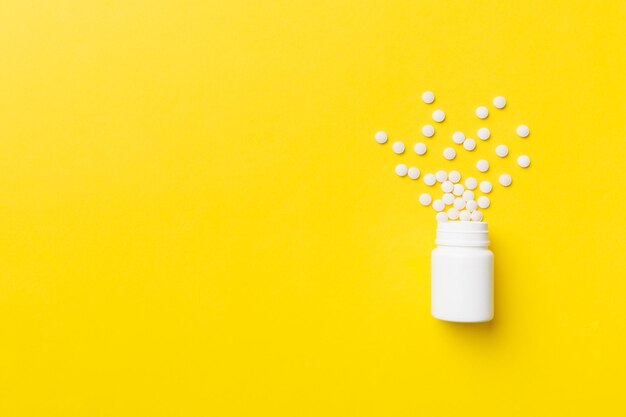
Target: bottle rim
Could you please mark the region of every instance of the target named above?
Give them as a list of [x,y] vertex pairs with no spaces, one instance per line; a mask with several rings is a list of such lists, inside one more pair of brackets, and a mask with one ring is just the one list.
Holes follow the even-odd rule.
[[435,244],[442,246],[484,247],[486,247],[490,244],[488,237],[488,224],[484,222],[452,221],[438,222]]

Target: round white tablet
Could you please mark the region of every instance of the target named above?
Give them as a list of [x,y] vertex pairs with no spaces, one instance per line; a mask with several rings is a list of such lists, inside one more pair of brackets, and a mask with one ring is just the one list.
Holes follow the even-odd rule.
[[427,151],[427,147],[424,143],[420,142],[419,142],[414,145],[414,150],[417,155],[424,155]]
[[475,211],[478,207],[478,205],[476,201],[474,200],[470,200],[466,202],[466,208],[471,212]]
[[419,197],[419,201],[423,206],[427,206],[431,203],[432,199],[432,197],[427,193],[422,193]]
[[402,177],[407,175],[408,169],[406,165],[404,164],[399,164],[395,167],[395,171],[397,175]]
[[426,137],[431,137],[434,135],[435,131],[434,127],[431,125],[427,124],[422,127],[422,134]]
[[482,159],[478,161],[477,160],[476,166],[477,170],[481,172],[487,172],[489,169],[489,162],[486,160]]
[[517,162],[519,166],[523,168],[527,168],[530,164],[530,158],[526,155],[521,155],[517,158]]
[[506,99],[502,96],[498,96],[493,99],[493,104],[496,108],[501,109],[505,107],[506,105]]
[[437,181],[441,183],[445,181],[447,178],[447,172],[443,170],[440,170],[436,172],[435,176]]
[[461,210],[465,208],[465,205],[466,201],[459,197],[454,199],[453,204],[454,208],[458,209],[456,210]]
[[473,190],[478,186],[477,180],[473,177],[468,177],[465,181],[465,185],[466,189]]
[[502,144],[501,144],[497,146],[495,150],[496,155],[502,158],[507,156],[508,154],[508,148],[506,145]]
[[465,190],[462,195],[463,200],[467,202],[467,201],[474,200],[474,192],[470,190]]
[[436,220],[439,222],[444,222],[448,221],[448,217],[447,213],[443,212],[438,212],[436,216]]
[[522,138],[526,138],[529,134],[529,127],[525,125],[519,125],[516,130],[517,135]]
[[433,103],[435,99],[435,96],[433,92],[429,91],[425,91],[422,95],[422,99],[424,103],[429,104]]
[[427,173],[424,177],[423,179],[424,183],[428,186],[432,186],[436,183],[436,179],[435,175],[431,173]]
[[456,152],[453,148],[449,147],[443,150],[443,155],[445,159],[449,160],[453,160],[456,156]]
[[380,132],[376,132],[375,137],[376,142],[380,144],[383,144],[387,142],[388,138],[387,134],[383,131],[378,131]]
[[448,175],[448,179],[453,183],[457,183],[459,182],[461,178],[461,174],[457,171],[455,170],[451,170]]
[[454,184],[450,181],[447,180],[442,183],[441,188],[444,193],[451,193],[454,187]]
[[459,219],[462,221],[470,221],[471,215],[471,213],[467,210],[462,210],[459,215]]
[[466,150],[471,151],[473,151],[476,147],[476,143],[474,139],[468,138],[463,142],[463,146]]
[[481,106],[477,108],[475,112],[477,117],[481,119],[485,119],[487,118],[489,113],[487,108],[485,106]]
[[399,142],[394,142],[392,145],[392,149],[394,153],[398,154],[402,154],[404,152],[405,148],[404,144],[403,143],[398,141]]
[[478,210],[471,212],[471,221],[475,221],[478,222],[482,221],[483,217],[482,212],[481,212]]
[[506,174],[501,174],[499,178],[499,181],[501,185],[507,187],[511,185],[512,181],[512,179],[510,175],[505,173]]
[[452,135],[452,139],[454,143],[458,144],[462,144],[465,139],[465,135],[462,132],[458,131]]
[[462,184],[455,184],[452,193],[456,196],[460,196],[463,194],[464,190],[464,188]]
[[485,209],[489,207],[490,205],[490,199],[486,196],[480,196],[477,201],[478,207]]
[[420,174],[420,170],[416,167],[412,167],[408,169],[408,177],[414,180],[419,178]]
[[490,193],[492,190],[492,183],[486,180],[484,181],[482,181],[479,186],[480,191],[486,194]]
[[447,214],[449,219],[454,220],[458,219],[459,215],[459,213],[458,209],[453,208],[449,208],[451,209],[448,209]]
[[490,135],[490,130],[487,128],[484,127],[479,129],[478,128],[477,135],[482,141],[489,139]]
[[445,205],[443,201],[439,199],[432,201],[432,206],[435,211],[439,212],[444,210],[445,209]]
[[447,205],[449,205],[453,204],[455,198],[453,194],[449,193],[445,193],[442,197],[442,201]]
[[436,110],[432,113],[432,117],[435,122],[441,123],[445,118],[445,112],[439,109],[437,110]]

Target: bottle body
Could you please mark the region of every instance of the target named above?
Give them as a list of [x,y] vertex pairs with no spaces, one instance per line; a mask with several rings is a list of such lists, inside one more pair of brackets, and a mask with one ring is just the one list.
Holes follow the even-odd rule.
[[450,225],[439,226],[437,236],[437,243],[438,247],[433,250],[431,258],[431,312],[434,317],[441,320],[457,322],[479,322],[490,321],[493,317],[493,253],[487,248],[488,242],[485,222],[481,226],[468,226],[469,222],[448,222]]

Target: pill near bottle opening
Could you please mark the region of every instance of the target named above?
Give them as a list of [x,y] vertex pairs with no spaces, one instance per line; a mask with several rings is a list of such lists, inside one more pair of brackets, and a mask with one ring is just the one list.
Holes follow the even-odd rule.
[[447,214],[448,218],[452,220],[454,220],[458,219],[459,215],[459,213],[458,209],[457,209],[453,207],[453,208],[448,209]]
[[420,170],[416,167],[410,167],[408,170],[408,177],[414,180],[419,178],[420,174]]
[[432,202],[432,206],[435,211],[439,212],[444,210],[445,209],[445,205],[443,201],[441,199],[437,199]]
[[419,142],[414,145],[414,152],[418,155],[424,155],[427,151],[427,147],[424,143],[420,142]]
[[434,102],[435,98],[435,96],[433,92],[429,91],[425,91],[422,95],[422,101],[427,104],[430,104]]
[[445,193],[442,197],[442,201],[447,205],[452,205],[454,201],[455,198],[453,194],[448,192],[449,193]]
[[460,196],[463,194],[464,190],[464,188],[462,184],[455,184],[452,193],[456,196]]
[[478,128],[477,135],[479,138],[480,139],[484,141],[490,138],[490,130],[487,128],[484,127],[479,129]]
[[525,125],[519,125],[516,130],[517,135],[522,138],[526,138],[529,134],[529,127]]
[[477,170],[484,173],[485,171],[486,173],[489,169],[489,162],[486,160],[482,159],[478,161],[477,160],[476,166]]
[[485,180],[480,183],[479,188],[481,192],[486,193],[486,194],[491,192],[492,190],[492,185],[490,181]]
[[512,177],[508,174],[504,173],[506,174],[501,174],[499,178],[499,181],[501,185],[507,187],[511,185],[512,183]]
[[419,197],[419,201],[423,206],[427,206],[431,204],[432,199],[431,195],[427,193],[422,193]]
[[422,127],[422,134],[426,137],[431,137],[434,135],[435,131],[434,127],[431,125],[427,124]]
[[465,181],[465,187],[470,190],[475,190],[478,185],[477,180],[473,177],[468,177]]
[[450,181],[447,180],[442,183],[441,188],[444,193],[451,193],[454,187],[454,184]]
[[466,202],[466,208],[471,212],[475,211],[478,207],[478,205],[476,201],[474,200],[470,200]]
[[457,198],[455,198],[453,202],[453,207],[457,209],[458,210],[462,210],[464,207],[465,209],[466,201],[459,197]]
[[437,181],[441,183],[443,183],[447,178],[447,172],[444,170],[440,170],[436,172],[435,176]]
[[436,182],[436,177],[435,175],[431,173],[427,173],[424,177],[423,179],[424,183],[428,186],[433,186],[437,181]]
[[459,171],[453,170],[451,171],[450,171],[448,175],[448,179],[453,183],[457,183],[460,181],[461,177],[461,175]]
[[493,99],[493,104],[495,108],[501,109],[505,107],[507,102],[506,103],[506,99],[502,96],[498,96]]
[[445,112],[439,109],[437,109],[432,113],[432,117],[435,122],[441,123],[445,118]]
[[448,221],[448,217],[447,213],[443,212],[438,212],[436,216],[436,220],[439,222],[446,222]]
[[484,209],[489,207],[490,205],[490,199],[486,196],[480,196],[477,201],[478,207],[482,208]]
[[523,168],[527,168],[530,164],[530,158],[526,155],[521,155],[517,158],[517,162],[519,166]]
[[471,221],[479,222],[482,221],[483,217],[483,213],[478,210],[476,210],[471,213]]
[[452,138],[453,142],[457,144],[461,144],[464,142],[465,138],[465,136],[462,132],[458,131],[454,133],[453,132]]
[[459,220],[464,221],[470,221],[471,217],[471,213],[467,210],[462,210],[459,214]]
[[488,109],[484,106],[479,106],[476,110],[475,112],[477,117],[481,119],[485,119],[487,118],[489,114]]
[[463,146],[466,150],[471,151],[473,151],[476,147],[476,143],[474,139],[468,138],[463,142]]
[[405,149],[405,145],[401,142],[397,141],[392,144],[392,148],[393,152],[397,154],[401,154],[403,153]]
[[474,200],[474,198],[475,196],[473,191],[469,190],[465,190],[462,195],[463,200],[467,202],[468,201]]
[[456,155],[456,151],[452,148],[450,147],[443,149],[443,155],[446,160],[451,160],[455,159]]
[[378,131],[380,132],[376,132],[375,137],[375,141],[380,144],[383,144],[387,142],[388,138],[387,134],[383,131]]
[[404,164],[399,164],[395,167],[395,171],[397,175],[403,177],[407,175],[408,169],[406,165]]
[[501,144],[497,146],[495,150],[496,155],[502,158],[507,156],[509,151],[507,146],[503,144]]

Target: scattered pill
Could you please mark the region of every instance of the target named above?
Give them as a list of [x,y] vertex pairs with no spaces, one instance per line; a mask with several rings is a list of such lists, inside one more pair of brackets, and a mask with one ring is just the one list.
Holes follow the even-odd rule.
[[377,143],[382,144],[386,143],[388,139],[386,132],[382,131],[380,131],[375,134],[375,139]]
[[392,149],[394,153],[398,154],[402,154],[404,152],[405,148],[404,144],[403,143],[398,141],[399,142],[394,142],[392,145]]
[[477,170],[481,172],[487,172],[489,169],[489,162],[486,160],[482,159],[478,161],[477,160],[476,166]]
[[456,196],[460,196],[463,194],[464,190],[464,188],[462,184],[455,184],[452,193]]
[[478,185],[477,180],[473,177],[468,177],[465,181],[465,187],[470,190],[475,190]]
[[461,210],[465,208],[466,203],[463,199],[459,197],[460,198],[455,198],[453,202],[453,207],[457,209],[457,210]]
[[476,143],[474,139],[468,138],[463,142],[463,146],[466,150],[471,151],[472,151],[475,149],[476,145]]
[[423,206],[427,206],[431,203],[432,199],[431,195],[427,193],[422,193],[419,197],[419,201]]
[[486,180],[484,181],[482,181],[479,186],[480,191],[486,194],[490,193],[492,190],[492,183]]
[[445,193],[442,197],[442,201],[447,205],[452,205],[454,201],[455,198],[453,194],[451,193]]
[[447,212],[447,215],[449,219],[454,220],[458,219],[459,215],[459,213],[458,209],[454,208],[450,208]]
[[452,139],[454,143],[458,144],[462,144],[463,143],[465,139],[465,135],[462,132],[458,131],[452,135]]
[[438,212],[436,216],[436,220],[439,222],[444,222],[448,221],[448,217],[447,213],[443,212]]
[[443,183],[447,178],[447,172],[444,170],[440,170],[436,172],[435,176],[437,181],[441,183]]
[[426,137],[431,137],[434,135],[435,131],[434,127],[431,125],[427,124],[422,127],[422,134]]
[[435,211],[439,212],[444,210],[445,209],[445,205],[443,201],[439,199],[432,201],[432,206]]
[[471,212],[471,221],[475,221],[478,222],[482,221],[483,217],[482,212],[481,212],[478,210]]
[[433,103],[435,99],[435,96],[433,92],[429,91],[425,91],[422,95],[422,99],[424,103],[429,104]]
[[521,155],[517,158],[517,162],[519,166],[523,168],[527,168],[530,164],[530,158],[526,155]]
[[508,148],[506,145],[502,144],[501,144],[497,146],[495,150],[496,155],[502,158],[507,156],[508,154]]
[[477,117],[481,119],[483,119],[487,118],[489,113],[487,108],[485,106],[481,106],[477,108],[475,112]]
[[478,205],[476,201],[474,200],[470,200],[466,202],[466,208],[471,212],[475,211],[478,207]]
[[457,183],[459,182],[461,178],[461,174],[457,171],[455,170],[451,170],[448,175],[448,179],[453,183]]
[[420,142],[419,142],[414,145],[414,150],[417,155],[424,155],[427,151],[427,147],[424,143]]
[[478,207],[485,209],[489,207],[490,205],[490,199],[486,196],[480,196],[477,201]]
[[424,177],[423,179],[424,183],[428,186],[432,186],[436,183],[436,179],[435,175],[431,173],[427,173]]
[[441,123],[445,118],[445,112],[439,109],[437,110],[436,110],[432,113],[432,117],[435,122]]
[[506,174],[501,174],[499,178],[499,181],[501,185],[507,187],[511,185],[512,181],[512,179],[510,175],[505,173]]
[[397,175],[403,177],[407,175],[408,169],[406,165],[404,164],[399,164],[395,167],[395,171]]
[[444,149],[443,154],[444,158],[448,160],[453,160],[456,156],[456,152],[453,148],[449,147]]
[[415,167],[412,167],[408,169],[408,177],[414,180],[419,178],[420,174],[420,172],[419,168]]
[[526,138],[529,134],[529,130],[528,126],[524,125],[519,125],[516,130],[517,135],[522,138]]
[[459,219],[462,221],[470,221],[471,217],[471,215],[470,211],[466,210],[462,210],[459,214]]
[[493,99],[493,104],[496,108],[501,109],[505,107],[506,105],[506,99],[502,96],[498,96]]
[[484,128],[480,128],[477,132],[477,136],[483,141],[489,139],[490,135],[490,131],[488,128],[482,127]]
[[463,200],[467,202],[468,201],[474,200],[474,198],[475,196],[473,191],[469,190],[465,190],[462,195]]
[[454,184],[450,181],[447,180],[442,183],[441,188],[444,193],[451,193],[454,187]]

